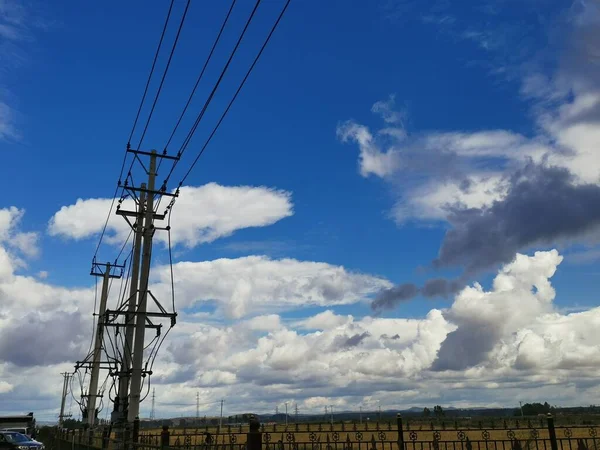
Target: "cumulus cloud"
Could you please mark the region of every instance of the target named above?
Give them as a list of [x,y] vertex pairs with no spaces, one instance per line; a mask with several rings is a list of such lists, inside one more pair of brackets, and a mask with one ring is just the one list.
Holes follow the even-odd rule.
[[[198,187],[185,186],[180,189],[180,194],[172,213],[171,239],[173,244],[180,244],[191,247],[229,236],[239,229],[271,225],[293,214],[293,206],[289,192],[264,187],[236,186],[229,187],[211,183]],[[75,204],[62,207],[51,219],[48,226],[48,232],[52,235],[78,240],[98,235],[102,231],[111,202],[111,199],[78,199]],[[109,217],[107,228],[107,241],[113,243],[122,243],[129,233],[129,226],[122,218],[114,214]],[[135,210],[134,200],[125,200],[121,206],[122,210]],[[166,243],[167,239],[166,233],[157,233],[155,239]]]
[[[435,221],[449,226],[437,258],[432,262],[435,269],[458,267],[465,271],[450,291],[435,289],[445,286],[429,284],[425,290],[406,282],[381,293],[374,307],[392,306],[422,293],[447,295],[465,284],[477,271],[494,269],[511,260],[516,252],[528,251],[538,246],[589,245],[590,236],[597,237],[598,219],[595,214],[600,190],[600,161],[597,157],[597,145],[600,139],[600,92],[597,48],[600,43],[600,11],[594,2],[581,2],[567,11],[559,8],[548,13],[555,16],[555,31],[567,36],[553,51],[554,72],[542,71],[536,61],[505,63],[521,67],[513,72],[522,84],[520,94],[528,99],[534,125],[530,136],[504,129],[439,131],[427,130],[407,134],[404,126],[397,126],[398,138],[389,132],[392,101],[377,102],[371,110],[382,116],[384,134],[375,132],[365,125],[352,122],[338,129],[338,135],[343,142],[353,141],[358,144],[361,165],[365,154],[374,155],[386,170],[364,170],[387,180],[397,199],[390,214],[400,225],[413,220],[419,223]],[[469,40],[490,39],[490,34],[466,30],[461,35]],[[393,155],[394,164],[382,164],[385,155]],[[498,53],[502,45],[493,45],[485,50]],[[434,20],[441,28],[448,25]]]
[[352,316],[343,316],[335,314],[332,310],[329,309],[308,318],[297,322],[294,325],[298,328],[304,329],[325,330],[338,327],[352,321]]
[[556,294],[549,282],[563,258],[555,250],[548,252],[536,252],[533,258],[518,254],[512,263],[504,267],[494,280],[492,292],[485,292],[479,284],[463,289],[457,296],[452,306],[444,316],[459,327],[449,334],[442,345],[438,358],[432,366],[432,370],[464,370],[486,361],[489,353],[498,345],[501,339],[509,337],[521,329],[528,326],[539,317],[552,312],[552,302]]
[[74,355],[82,355],[87,349],[91,329],[88,321],[83,319],[79,311],[71,313],[60,311],[51,314],[29,313],[0,329],[0,359],[20,367],[28,367],[42,365],[50,365],[73,360]]
[[[39,253],[39,249],[38,245],[39,235],[35,232],[22,232],[19,228],[26,210],[13,207],[0,209],[0,245],[4,246],[1,250],[5,253],[5,257],[10,259],[10,271],[17,267],[25,265],[25,261],[20,257],[36,257]],[[5,268],[9,267],[6,263]]]
[[[432,309],[425,317],[412,319],[342,316],[327,310],[298,322],[283,322],[270,316],[228,324],[201,324],[193,334],[184,333],[169,345],[166,365],[158,371],[175,375],[178,367],[186,367],[185,376],[179,378],[177,387],[166,383],[160,388],[181,401],[198,389],[208,389],[208,399],[228,392],[232,408],[242,407],[251,397],[256,409],[270,410],[273,403],[294,400],[304,410],[315,410],[327,399],[350,405],[380,401],[390,407],[404,407],[436,401],[442,393],[447,401],[470,399],[467,404],[498,402],[496,389],[516,398],[523,389],[542,398],[561,396],[561,389],[577,380],[581,387],[569,394],[569,398],[584,401],[586,393],[598,383],[586,381],[595,376],[600,355],[599,338],[593,330],[600,317],[600,308],[569,314],[559,313],[553,304],[556,293],[550,282],[563,258],[555,250],[528,255],[521,254],[499,271],[489,290],[476,283],[461,290],[447,310]],[[272,322],[273,328],[267,331],[254,325],[259,321]],[[236,399],[234,393],[246,394],[245,399]]]
[[463,266],[467,272],[474,272],[510,261],[518,251],[537,245],[552,245],[563,240],[585,237],[600,227],[600,186],[595,184],[575,184],[574,178],[567,169],[561,168],[530,165],[521,171],[516,172],[511,181],[509,190],[503,200],[495,201],[489,208],[455,210],[449,218],[452,228],[446,233],[435,265],[439,267],[458,265]]
[[362,176],[367,177],[372,174],[384,178],[393,174],[398,170],[400,163],[399,155],[393,148],[386,150],[382,150],[367,127],[356,123],[352,121],[348,121],[338,126],[337,131],[338,138],[345,142],[353,141],[358,144],[360,151],[360,172]]
[[[224,258],[211,261],[195,262],[179,262],[174,265],[174,278],[179,307],[188,307],[205,302],[215,302],[220,312],[228,317],[237,318],[261,311],[295,309],[309,305],[320,306],[351,304],[363,300],[383,288],[391,286],[390,282],[380,277],[350,272],[343,267],[320,262],[302,261],[291,259],[273,259],[263,256],[250,256],[233,259]],[[170,288],[170,269],[166,267],[158,267],[154,272],[156,282],[153,289],[166,295]]]

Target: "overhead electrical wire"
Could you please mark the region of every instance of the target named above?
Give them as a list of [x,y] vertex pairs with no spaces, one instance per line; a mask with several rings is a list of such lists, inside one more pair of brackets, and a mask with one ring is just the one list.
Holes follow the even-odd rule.
[[179,39],[191,1],[192,0],[187,0],[184,12],[182,16],[178,30],[168,59],[167,64],[163,73],[160,84],[156,93],[152,106],[141,137],[137,148],[140,149],[144,138],[146,134],[149,125],[157,102],[161,92],[167,74]]
[[219,31],[205,62],[193,88],[187,101],[171,134],[167,142],[164,147],[165,152],[167,150],[194,96],[198,86],[203,77],[203,76],[217,46],[235,5],[237,0],[233,0],[227,13],[223,21]]
[[[183,154],[187,149],[196,131],[215,95],[232,61],[261,2],[257,1],[218,79],[180,147],[172,166],[160,190],[165,190],[167,184]],[[177,192],[188,177],[219,128],[242,89],[265,49],[292,0],[287,0],[259,51],[220,118],[179,183]],[[116,371],[127,350],[117,326],[114,332],[114,342],[111,333],[106,333],[112,352],[110,356],[104,335],[101,337],[102,347],[108,358],[109,372],[101,387],[102,394],[105,390],[108,378],[112,374],[113,380],[109,390],[109,400],[116,381],[115,374],[110,368],[114,364]],[[186,103],[164,148],[165,154],[181,124],[214,53],[237,1],[233,0],[200,73]],[[192,0],[187,0],[169,57],[138,143],[137,149],[141,149],[166,78]],[[122,163],[118,182],[105,223],[100,234],[100,238],[94,254],[94,263],[106,232],[111,214],[120,188],[122,189],[120,204],[129,194],[124,193],[130,180],[133,185],[132,169],[136,158],[147,173],[146,167],[136,154],[132,160],[124,183],[122,182],[128,151],[126,151]],[[128,141],[127,150],[131,148],[131,141],[135,133],[163,43],[175,1],[171,0],[168,12],[151,68]],[[157,335],[145,346],[145,350],[153,346],[144,366],[149,376],[159,351],[165,339],[173,327],[173,322],[162,336]],[[174,196],[165,212],[168,216],[168,244],[172,309],[175,314],[175,303],[173,265],[171,238],[171,212],[176,199]],[[128,272],[124,287],[122,279],[118,295],[121,307],[123,305],[131,271],[132,250],[123,262],[126,267],[129,259]],[[116,265],[132,235],[132,229],[115,259]],[[78,373],[82,395],[87,374],[87,368],[85,374]],[[140,294],[148,292],[149,283],[146,279],[146,286],[138,290]],[[73,394],[71,377],[69,389],[74,400],[82,407]],[[148,375],[147,386],[148,390],[144,398],[149,394],[151,381]],[[96,283],[94,307],[95,312],[97,297],[97,280]],[[163,196],[158,194],[157,210]],[[108,288],[109,292],[112,285],[112,278]],[[135,195],[134,200],[139,201]]]
[[292,0],[287,0],[283,8],[261,48],[247,72],[242,81],[221,117],[198,154],[186,173],[177,186],[181,187],[206,149],[206,148],[214,136],[221,124],[240,92],[263,52],[284,15],[291,1]]
[[[255,14],[262,0],[257,0],[251,13],[245,24],[245,25],[219,77],[196,119],[179,149],[177,154],[180,159],[187,147],[206,111],[211,102],[231,63]],[[166,185],[179,161],[180,160],[175,160],[168,174],[163,183],[163,187],[166,188]]]
[[[133,136],[147,93],[149,86],[156,64],[167,28],[173,6],[175,0],[171,0],[171,1],[167,15],[153,62],[146,84],[144,91],[130,134],[127,147],[130,148],[130,142]],[[117,184],[105,222],[101,231],[100,236],[93,258],[95,260],[106,232],[107,227],[114,205],[120,187],[127,158],[127,152],[125,150]]]
[[130,143],[136,128],[137,124],[148,90],[160,51],[168,25],[173,7],[174,3],[174,0],[171,0],[169,8],[163,28],[153,61],[140,104],[128,139],[128,143]]

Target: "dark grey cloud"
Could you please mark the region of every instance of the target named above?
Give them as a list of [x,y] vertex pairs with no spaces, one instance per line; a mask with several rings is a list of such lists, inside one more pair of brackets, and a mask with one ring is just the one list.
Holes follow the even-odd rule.
[[401,284],[388,289],[382,290],[371,304],[372,309],[377,311],[385,309],[392,309],[401,303],[412,299],[418,294],[419,290],[415,284],[411,283],[404,283],[406,284]]
[[56,313],[44,319],[37,313],[32,313],[20,320],[16,320],[6,328],[0,331],[0,359],[21,367],[27,367],[56,364],[64,362],[71,362],[78,358],[83,358],[90,345],[90,330],[79,312],[72,313]]
[[494,347],[501,335],[501,325],[486,321],[477,321],[475,317],[473,321],[461,324],[458,329],[448,334],[441,346],[437,358],[431,366],[431,371],[460,370],[464,370],[474,366],[487,359],[487,355]]
[[461,279],[455,279],[435,278],[426,281],[421,288],[412,283],[404,283],[382,291],[377,295],[371,306],[373,310],[378,311],[395,308],[401,303],[409,301],[416,297],[417,295],[421,295],[426,298],[442,297],[447,298],[453,295],[465,286],[465,281]]
[[452,209],[448,219],[452,227],[445,234],[437,259],[432,262],[435,269],[462,267],[463,273],[456,281],[440,278],[429,279],[421,288],[411,283],[404,283],[380,292],[371,305],[374,310],[390,309],[419,295],[427,298],[452,296],[465,286],[468,279],[478,273],[511,262],[517,253],[541,245],[554,245],[573,240],[584,240],[594,232],[600,231],[600,187],[593,184],[575,184],[573,176],[567,169],[530,163],[510,176],[508,193],[502,200],[496,201],[488,208]]
[[359,345],[365,339],[370,336],[370,333],[366,332],[364,332],[359,334],[359,333],[355,334],[347,339],[343,346],[346,348],[355,347]]
[[466,274],[473,274],[511,261],[517,252],[527,249],[535,245],[555,245],[558,241],[583,237],[587,234],[598,229],[600,225],[600,187],[592,184],[574,184],[572,176],[567,169],[530,164],[512,176],[510,188],[505,198],[495,202],[489,208],[453,210],[449,218],[452,227],[445,235],[438,257],[434,262],[434,267],[439,268],[458,266],[463,267]]
[[465,283],[459,280],[450,280],[443,278],[435,278],[426,281],[420,291],[423,296],[427,298],[438,297],[442,297],[446,298],[457,293],[461,289],[464,287]]

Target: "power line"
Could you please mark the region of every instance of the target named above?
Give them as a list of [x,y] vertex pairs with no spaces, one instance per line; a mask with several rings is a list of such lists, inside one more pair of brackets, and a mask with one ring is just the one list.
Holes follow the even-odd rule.
[[219,77],[207,99],[193,126],[190,130],[179,151],[179,155],[183,154],[189,144],[190,141],[206,111],[226,73],[234,57],[257,10],[262,0],[257,0],[253,9],[249,17],[246,22],[244,27]]
[[[207,58],[194,86],[185,106],[167,142],[164,147],[166,151],[171,142],[183,118],[201,80],[216,48],[233,9],[235,5],[237,0],[233,0],[225,18],[222,24],[219,32],[215,40]],[[159,167],[160,169],[160,162]]]
[[[174,2],[174,0],[171,0],[171,2],[156,52],[144,91],[130,135],[128,139],[127,149],[130,149],[130,142],[135,131],[141,110],[147,94],[148,89],[155,67],[160,50],[166,31]],[[110,207],[100,235],[99,241],[95,250],[93,259],[95,260],[104,237],[119,189],[122,183],[122,178],[127,158],[127,150],[124,154],[118,179],[118,183],[112,198]],[[134,160],[133,158],[132,165]]]
[[259,52],[255,58],[252,64],[247,72],[233,97],[219,120],[208,138],[188,170],[178,185],[181,187],[206,149],[208,145],[214,136],[221,124],[240,92],[263,52],[271,38],[274,32],[281,20],[289,5],[292,0],[287,0],[284,7],[280,13],[277,19]]
[[[257,9],[261,2],[261,0],[257,0],[253,9],[233,49],[230,54],[228,59],[217,81],[213,87],[194,123],[190,129],[177,154],[180,158],[185,151],[206,111],[212,100],[239,47],[248,28],[255,14]],[[169,172],[162,185],[163,188],[165,188],[179,161],[179,160],[175,160]]]
[[[171,1],[167,15],[156,51],[149,75],[147,80],[142,98],[137,112],[131,132],[129,137],[128,142],[130,142],[133,136],[146,97],[151,80],[153,74],[163,41],[168,25],[174,3],[174,0]],[[122,177],[122,171],[121,174]]]
[[191,3],[191,0],[187,0],[186,6],[180,22],[180,23],[172,48],[159,86],[154,100],[147,120],[141,137],[137,148],[140,149],[144,138],[146,133],[154,111],[157,102],[159,97],[174,54],[180,35],[182,29],[186,18],[189,7]]

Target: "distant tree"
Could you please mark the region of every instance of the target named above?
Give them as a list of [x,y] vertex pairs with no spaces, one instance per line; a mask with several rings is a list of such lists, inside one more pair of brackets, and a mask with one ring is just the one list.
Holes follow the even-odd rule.
[[444,412],[442,407],[440,405],[436,405],[433,410],[433,412],[436,417],[440,417],[444,416]]
[[[532,416],[540,414],[547,414],[553,412],[554,408],[547,402],[541,403],[537,402],[535,403],[527,403],[522,405],[522,411],[523,415],[528,416]],[[515,409],[515,415],[521,415],[521,409]]]
[[430,417],[431,413],[431,410],[429,408],[425,407],[423,410],[423,416],[426,417]]
[[74,419],[65,419],[63,422],[63,427],[67,429],[78,429],[83,427],[83,423],[81,421]]

